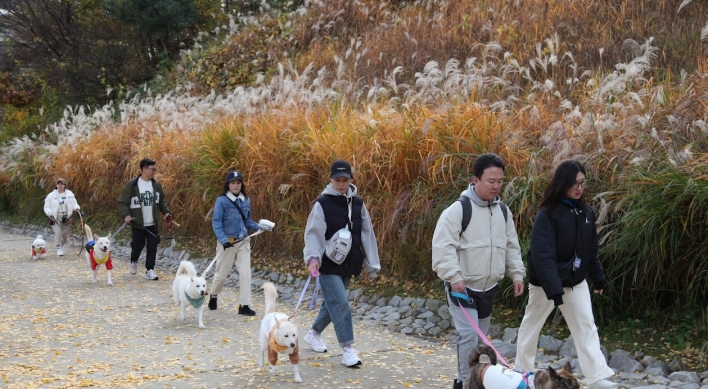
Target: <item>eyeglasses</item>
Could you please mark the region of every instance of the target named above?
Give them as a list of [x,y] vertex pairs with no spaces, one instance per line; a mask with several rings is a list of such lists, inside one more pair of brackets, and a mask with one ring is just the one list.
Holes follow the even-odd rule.
[[587,187],[587,180],[584,180],[573,183],[573,187],[575,189],[579,189]]
[[155,167],[148,167],[144,169],[150,170],[154,172],[158,171],[157,170],[157,168]]

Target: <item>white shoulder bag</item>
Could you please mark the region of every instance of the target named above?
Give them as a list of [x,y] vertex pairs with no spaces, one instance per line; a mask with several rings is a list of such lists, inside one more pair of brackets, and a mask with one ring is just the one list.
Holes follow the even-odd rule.
[[351,214],[352,210],[351,205],[351,198],[347,199],[348,205],[348,220],[346,226],[334,233],[330,239],[326,241],[326,246],[325,253],[329,259],[339,265],[343,263],[347,256],[352,246],[352,237],[351,232],[349,229],[349,225],[351,221]]

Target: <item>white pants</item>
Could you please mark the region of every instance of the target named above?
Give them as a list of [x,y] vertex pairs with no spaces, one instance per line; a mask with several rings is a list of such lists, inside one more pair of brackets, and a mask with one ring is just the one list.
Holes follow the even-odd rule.
[[210,293],[217,296],[223,288],[224,283],[230,274],[231,270],[235,263],[236,269],[239,275],[240,296],[239,301],[240,305],[251,305],[251,265],[250,256],[251,252],[250,245],[250,238],[236,243],[233,246],[224,250],[222,244],[217,241],[216,252],[216,268]]
[[[564,288],[563,303],[559,307],[567,324],[574,341],[578,354],[578,360],[588,385],[612,376],[614,372],[607,364],[604,356],[601,351],[599,338],[592,311],[589,287],[586,280],[572,288]],[[541,286],[529,285],[529,299],[521,325],[518,332],[517,349],[515,368],[525,371],[533,371],[540,333],[547,318],[554,308],[554,301],[547,298]]]

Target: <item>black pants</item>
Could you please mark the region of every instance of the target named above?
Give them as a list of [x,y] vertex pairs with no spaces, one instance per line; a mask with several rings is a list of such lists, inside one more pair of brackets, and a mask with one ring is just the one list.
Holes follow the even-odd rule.
[[144,229],[136,228],[132,228],[131,257],[131,262],[137,262],[143,248],[147,246],[146,255],[146,261],[145,266],[147,270],[154,269],[156,260],[157,247],[160,242],[157,226],[149,226]]

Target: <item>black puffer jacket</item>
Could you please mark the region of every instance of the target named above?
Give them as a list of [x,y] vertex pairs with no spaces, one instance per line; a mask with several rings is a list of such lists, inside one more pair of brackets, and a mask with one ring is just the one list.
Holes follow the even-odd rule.
[[[528,268],[529,282],[534,285],[542,287],[548,299],[557,298],[563,294],[563,287],[572,287],[580,283],[587,278],[593,285],[595,290],[604,289],[605,275],[598,256],[598,242],[593,211],[589,207],[585,210],[578,208],[574,208],[564,202],[549,210],[543,209],[538,212],[533,225],[531,237],[531,245],[528,260]],[[568,278],[562,281],[558,269],[560,265],[571,260],[576,255],[581,259],[580,267]]]

